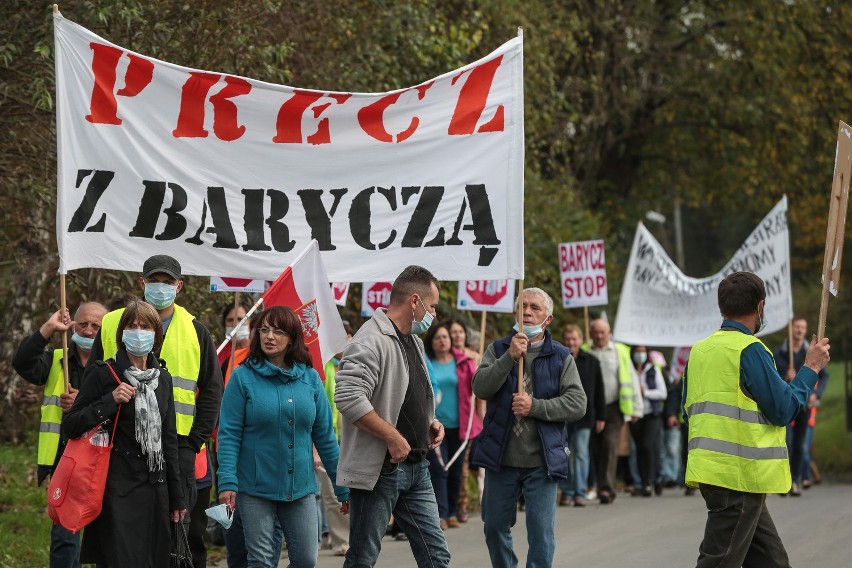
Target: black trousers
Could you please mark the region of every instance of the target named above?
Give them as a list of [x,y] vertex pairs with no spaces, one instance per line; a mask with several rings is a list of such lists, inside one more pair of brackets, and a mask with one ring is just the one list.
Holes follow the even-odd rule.
[[[631,434],[636,445],[637,463],[643,488],[650,487],[656,478],[661,424],[661,416],[649,414],[630,425]],[[634,480],[635,485],[639,480]]]
[[765,504],[766,494],[740,492],[706,484],[701,484],[700,489],[708,510],[708,515],[704,537],[699,549],[697,568],[790,568],[788,556]]

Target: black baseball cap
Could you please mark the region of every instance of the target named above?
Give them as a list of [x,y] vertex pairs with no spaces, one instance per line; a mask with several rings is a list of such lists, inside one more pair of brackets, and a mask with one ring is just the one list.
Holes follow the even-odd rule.
[[181,267],[178,261],[172,257],[167,255],[154,255],[146,260],[143,266],[143,277],[147,278],[156,273],[164,273],[177,280],[181,280]]

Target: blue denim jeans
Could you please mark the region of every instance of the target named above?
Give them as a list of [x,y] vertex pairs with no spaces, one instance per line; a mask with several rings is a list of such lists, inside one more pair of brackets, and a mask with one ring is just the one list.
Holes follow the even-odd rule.
[[274,528],[276,518],[281,526],[288,546],[289,565],[293,568],[312,568],[316,565],[318,550],[318,527],[315,495],[311,494],[294,501],[275,501],[244,494],[238,494],[238,506],[241,510],[249,568],[266,568],[278,561],[274,549]]
[[517,522],[517,499],[523,493],[525,500],[526,521],[529,549],[526,566],[530,568],[551,568],[555,547],[554,535],[557,482],[549,477],[544,467],[532,468],[503,467],[499,472],[487,470],[485,476],[485,484],[482,505],[485,538],[493,568],[517,568],[518,560],[513,548],[511,529]]
[[[224,537],[227,554],[227,566],[230,568],[247,568],[248,561],[242,518],[239,507],[234,510],[231,527],[224,531]],[[279,523],[276,518],[274,525],[273,532],[273,553],[274,561],[267,568],[277,568],[279,563],[280,558],[283,545],[283,532]],[[239,506],[239,494],[237,500]]]
[[813,440],[814,426],[809,426],[806,433],[802,459],[802,480],[806,480],[811,481],[812,479],[810,467],[811,465],[811,448]]
[[669,482],[677,482],[679,478],[680,462],[680,451],[681,433],[678,427],[669,428],[664,426],[661,430],[661,437],[659,462],[660,466],[657,481],[664,483]]
[[80,559],[81,537],[81,533],[74,534],[60,525],[54,524],[51,530],[50,555],[50,568],[80,568],[81,564]]
[[563,495],[568,498],[581,498],[585,499],[587,491],[587,485],[590,463],[590,443],[591,428],[574,428],[569,439],[569,447],[571,454],[569,461],[569,470],[567,478],[558,482]]
[[344,568],[371,568],[376,564],[381,548],[381,543],[392,513],[397,525],[408,538],[417,566],[421,568],[448,567],[450,562],[450,554],[444,534],[440,527],[438,509],[426,459],[416,463],[404,462],[397,464],[385,463],[373,490],[350,489],[350,547],[345,557]]

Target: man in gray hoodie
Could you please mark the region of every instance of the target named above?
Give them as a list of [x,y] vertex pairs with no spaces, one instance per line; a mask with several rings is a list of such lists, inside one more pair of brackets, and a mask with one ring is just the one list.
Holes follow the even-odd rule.
[[433,320],[439,299],[438,281],[426,268],[409,265],[394,281],[388,310],[377,310],[372,318],[361,327],[345,349],[336,378],[335,403],[342,415],[340,456],[337,472],[338,484],[350,487],[350,545],[343,568],[373,567],[378,559],[382,538],[392,513],[398,525],[408,537],[417,565],[421,567],[449,567],[450,555],[440,522],[426,454],[440,444],[444,436],[444,428],[434,417],[434,396],[427,371],[423,344],[417,335],[426,331]]

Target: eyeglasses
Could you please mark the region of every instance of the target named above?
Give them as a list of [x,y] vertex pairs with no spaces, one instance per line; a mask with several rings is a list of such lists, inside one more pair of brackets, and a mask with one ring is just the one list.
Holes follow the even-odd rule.
[[276,328],[264,327],[260,327],[258,330],[261,335],[266,335],[271,332],[277,338],[289,337],[288,333],[282,330]]

